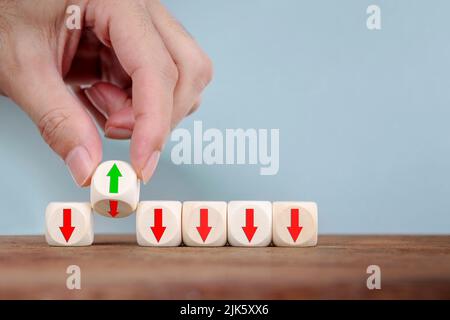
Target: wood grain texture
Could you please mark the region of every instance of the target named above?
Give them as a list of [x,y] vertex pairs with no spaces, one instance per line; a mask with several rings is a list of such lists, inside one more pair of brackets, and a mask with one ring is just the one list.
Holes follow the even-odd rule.
[[[97,236],[93,246],[81,248],[71,247],[60,248],[47,246],[42,236],[13,237],[0,236],[0,299],[231,299],[354,299],[358,298],[369,299],[450,299],[450,236],[319,236],[319,246],[312,248],[236,248],[232,247],[206,248],[179,247],[171,248],[158,248],[138,247],[134,236]],[[368,290],[366,286],[366,267],[373,264],[380,265],[382,273],[381,290]],[[73,264],[80,266],[82,274],[82,290],[68,290],[66,286],[66,268]]]

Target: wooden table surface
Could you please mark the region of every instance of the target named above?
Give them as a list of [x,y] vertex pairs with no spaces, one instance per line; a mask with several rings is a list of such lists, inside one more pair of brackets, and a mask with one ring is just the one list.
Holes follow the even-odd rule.
[[[319,246],[312,248],[239,248],[231,247],[209,248],[178,247],[172,248],[153,248],[137,246],[134,236],[97,236],[94,246],[88,247],[48,247],[43,236],[0,236],[0,299],[227,299],[326,299],[333,298],[352,299],[356,298],[373,299],[401,298],[406,299],[450,298],[450,236],[319,236]],[[78,265],[81,269],[81,290],[67,290],[66,285],[66,268],[70,265]],[[378,265],[381,269],[381,290],[368,290],[366,284],[367,276],[366,270],[369,265]]]

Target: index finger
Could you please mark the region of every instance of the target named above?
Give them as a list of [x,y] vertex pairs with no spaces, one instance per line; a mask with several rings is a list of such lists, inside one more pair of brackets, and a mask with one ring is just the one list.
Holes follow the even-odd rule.
[[144,6],[135,2],[121,1],[115,2],[94,0],[89,3],[86,14],[86,23],[91,25],[95,33],[104,44],[113,48],[121,65],[132,79],[132,106],[136,122],[132,136],[130,151],[132,165],[144,183],[149,180],[158,162],[159,154],[170,131],[170,124],[173,105],[173,96],[178,76],[178,71],[158,32],[152,23],[147,10]]

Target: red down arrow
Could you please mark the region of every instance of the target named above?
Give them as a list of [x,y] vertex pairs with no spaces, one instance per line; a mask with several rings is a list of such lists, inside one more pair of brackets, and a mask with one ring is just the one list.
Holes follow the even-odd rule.
[[294,242],[296,242],[300,233],[302,232],[303,227],[299,226],[299,209],[297,208],[292,208],[291,211],[291,226],[287,227],[288,230]]
[[204,242],[205,242],[212,228],[213,227],[208,226],[208,209],[204,208],[203,208],[201,209],[200,210],[200,224],[197,228],[199,234],[203,241]]
[[154,226],[151,227],[151,229],[157,241],[158,243],[165,231],[166,227],[165,228],[162,224],[163,217],[162,209],[160,208],[155,208],[154,211]]
[[113,218],[119,214],[118,207],[118,201],[116,200],[109,200],[110,210],[108,212]]
[[63,226],[61,227],[59,227],[66,241],[67,242],[68,242],[75,228],[71,224],[71,213],[72,213],[71,209],[63,209]]
[[250,209],[246,209],[246,225],[243,227],[242,228],[249,242],[251,242],[252,239],[258,227],[254,226],[254,209],[252,208]]

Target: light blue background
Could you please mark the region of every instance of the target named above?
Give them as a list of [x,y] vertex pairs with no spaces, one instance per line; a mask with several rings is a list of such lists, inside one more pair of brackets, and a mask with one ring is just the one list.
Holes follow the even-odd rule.
[[[141,199],[210,199],[313,200],[319,203],[320,233],[450,233],[450,23],[448,17],[450,1],[379,1],[289,0],[216,1],[206,0],[186,1],[165,1],[174,14],[196,38],[213,59],[215,66],[215,79],[204,94],[203,105],[198,113],[183,122],[180,126],[191,129],[193,120],[202,120],[205,128],[280,128],[280,170],[277,176],[260,176],[257,166],[176,166],[170,162],[170,149],[173,143],[169,143],[156,174],[150,184],[142,188]],[[4,98],[0,98],[0,165],[2,169],[0,184],[1,213],[0,234],[41,234],[44,227],[44,209],[49,201],[88,201],[90,189],[77,189],[63,163],[41,140],[35,127],[17,107]],[[134,232],[134,216],[119,221],[96,216],[96,232]],[[128,142],[104,141],[104,159],[128,159]],[[369,31],[366,27],[366,9],[369,4],[379,4],[382,11],[382,31]]]

